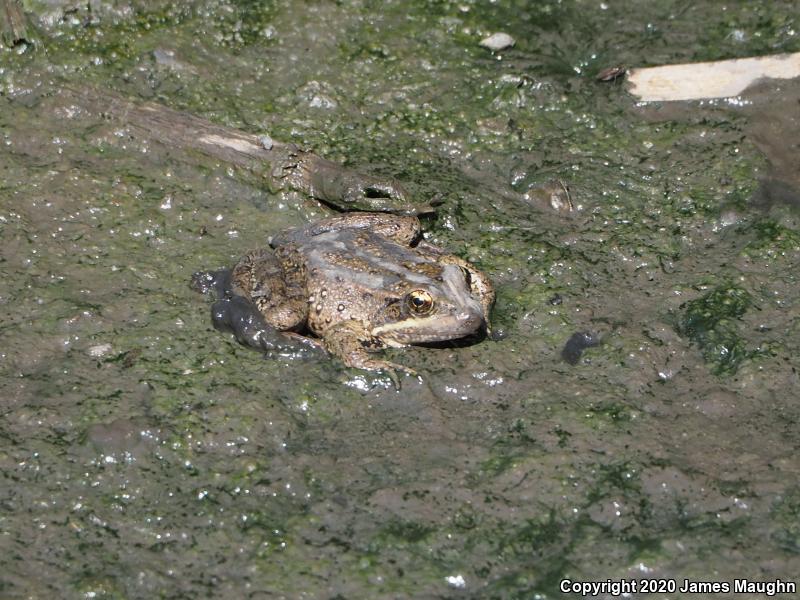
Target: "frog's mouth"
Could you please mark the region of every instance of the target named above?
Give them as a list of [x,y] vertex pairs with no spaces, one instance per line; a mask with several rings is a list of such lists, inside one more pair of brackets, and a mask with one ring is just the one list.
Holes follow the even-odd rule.
[[385,324],[372,329],[371,334],[389,346],[399,347],[411,344],[438,342],[461,338],[472,334],[478,331],[486,325],[483,315],[476,312],[469,311],[450,315],[434,315],[422,318],[413,318]]

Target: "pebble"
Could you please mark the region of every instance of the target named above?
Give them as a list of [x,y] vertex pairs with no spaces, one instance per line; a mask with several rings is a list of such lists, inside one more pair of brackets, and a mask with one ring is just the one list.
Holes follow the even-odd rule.
[[515,41],[509,34],[498,32],[487,37],[480,41],[480,45],[494,51],[499,51],[511,47],[515,45]]
[[106,343],[93,346],[88,349],[88,354],[93,357],[98,358],[102,357],[111,352],[112,348],[111,344]]
[[263,134],[258,137],[259,142],[264,149],[269,151],[273,148],[274,142],[270,136],[266,134]]

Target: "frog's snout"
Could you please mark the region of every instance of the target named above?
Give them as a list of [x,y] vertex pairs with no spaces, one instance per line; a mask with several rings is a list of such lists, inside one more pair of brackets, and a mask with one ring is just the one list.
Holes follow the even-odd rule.
[[481,313],[473,311],[465,311],[456,315],[456,319],[459,324],[459,329],[466,331],[470,331],[475,332],[487,326],[487,323],[484,317]]

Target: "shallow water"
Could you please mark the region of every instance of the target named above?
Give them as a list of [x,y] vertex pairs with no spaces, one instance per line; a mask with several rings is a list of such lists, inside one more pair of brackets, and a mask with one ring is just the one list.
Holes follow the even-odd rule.
[[[65,2],[30,2],[44,17],[39,48],[0,51],[0,274],[0,429],[0,596],[11,598],[560,598],[559,581],[639,578],[792,580],[800,570],[799,348],[800,168],[797,82],[767,83],[741,99],[662,106],[637,105],[621,83],[597,83],[594,75],[613,64],[642,66],[799,50],[800,26],[795,2],[660,3],[508,2],[283,2],[92,3],[64,13]],[[399,177],[422,202],[441,194],[438,218],[426,221],[429,239],[472,261],[491,276],[499,293],[493,316],[500,339],[462,347],[395,350],[386,355],[421,372],[421,382],[407,376],[397,392],[385,376],[344,369],[332,360],[266,359],[211,328],[208,302],[187,286],[193,271],[227,266],[277,231],[330,213],[297,193],[270,194],[209,158],[164,149],[114,123],[83,116],[57,95],[63,82],[96,84],[187,111],[215,122],[301,145],[365,171]],[[568,183],[577,211],[567,216],[542,207],[531,190],[556,178]],[[602,339],[570,364],[561,352],[576,331]],[[495,30],[512,34],[517,45],[494,55],[478,43]]]

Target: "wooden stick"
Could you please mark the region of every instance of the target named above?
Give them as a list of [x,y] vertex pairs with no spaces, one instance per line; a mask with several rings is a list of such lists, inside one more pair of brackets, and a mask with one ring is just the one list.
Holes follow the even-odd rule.
[[24,42],[31,44],[35,41],[29,32],[27,20],[17,0],[0,0],[0,33],[4,44],[10,47],[12,47]]
[[431,212],[431,206],[412,204],[409,195],[399,183],[391,178],[365,175],[290,144],[277,143],[267,136],[258,136],[235,129],[214,124],[204,119],[152,102],[130,100],[114,92],[93,86],[57,85],[50,94],[57,95],[59,103],[67,106],[71,114],[87,114],[120,124],[136,137],[152,141],[190,154],[195,151],[253,173],[273,192],[282,189],[293,189],[307,194],[341,211],[368,211],[416,214]]

